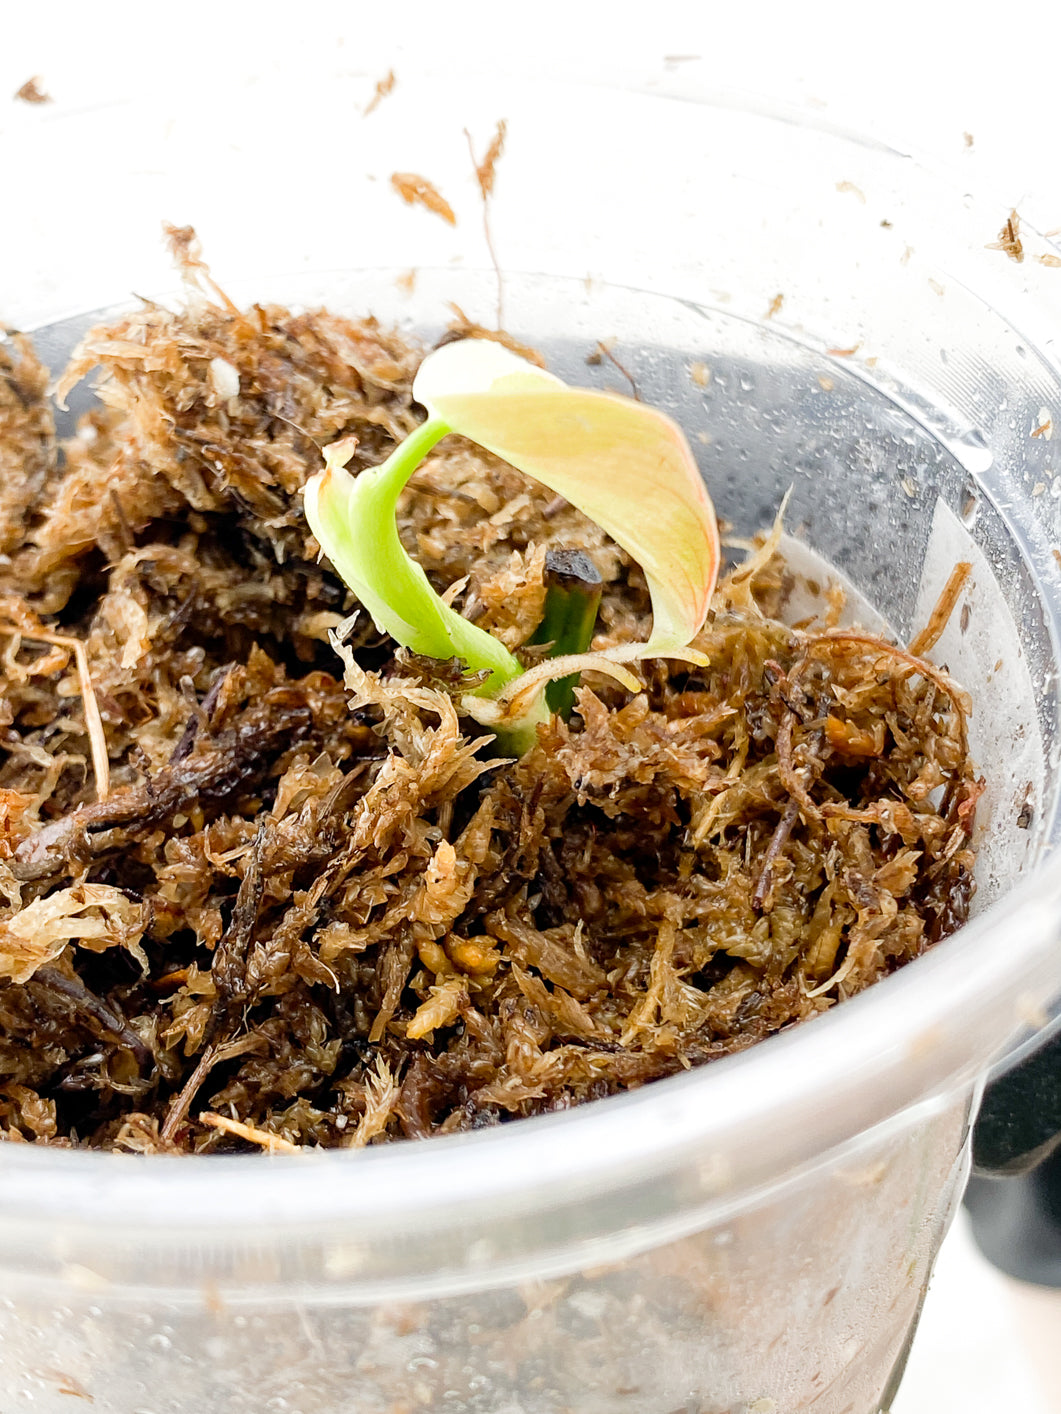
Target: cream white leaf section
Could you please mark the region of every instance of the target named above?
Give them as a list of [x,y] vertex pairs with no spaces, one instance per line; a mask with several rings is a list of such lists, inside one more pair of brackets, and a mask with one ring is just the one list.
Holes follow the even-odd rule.
[[608,393],[572,387],[491,340],[469,339],[445,345],[425,358],[414,382],[413,395],[438,419],[564,497],[598,524],[643,567],[651,594],[654,622],[647,652],[660,652],[690,644],[705,620],[719,567],[718,523],[709,497],[683,432],[671,418],[646,404]]

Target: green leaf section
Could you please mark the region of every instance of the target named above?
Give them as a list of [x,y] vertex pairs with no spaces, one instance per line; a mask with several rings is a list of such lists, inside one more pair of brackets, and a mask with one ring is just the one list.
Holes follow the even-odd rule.
[[379,629],[416,653],[443,660],[458,657],[473,670],[488,669],[491,675],[474,693],[488,698],[522,674],[522,665],[499,641],[461,616],[438,597],[421,566],[411,559],[400,542],[395,521],[398,497],[418,465],[439,440],[453,429],[439,417],[432,416],[402,442],[386,461],[353,477],[343,468],[349,453],[340,443],[325,450],[326,470],[305,487],[305,510],[310,526],[339,576],[350,586]]

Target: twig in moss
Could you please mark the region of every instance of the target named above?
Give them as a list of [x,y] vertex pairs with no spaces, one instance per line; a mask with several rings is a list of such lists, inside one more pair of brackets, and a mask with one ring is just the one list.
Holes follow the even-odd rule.
[[247,957],[264,891],[262,857],[270,821],[266,816],[260,826],[239,886],[229,925],[215,949],[211,965],[211,975],[217,991],[216,1011],[219,1016],[229,1013],[247,997]]
[[173,1142],[194,1097],[210,1070],[216,1062],[218,1048],[209,1044],[204,1050],[195,1068],[182,1088],[172,1100],[160,1133],[160,1138],[167,1143]]
[[209,1127],[262,1146],[268,1151],[295,1154],[301,1152],[301,1147],[280,1136],[214,1112],[206,1111],[200,1113],[198,1117],[199,1122]]
[[207,1044],[195,1068],[182,1088],[172,1100],[160,1133],[161,1139],[167,1143],[174,1142],[176,1134],[185,1119],[195,1096],[210,1072],[216,1065],[224,1063],[250,1051],[259,1050],[267,1045],[263,1037],[254,1033],[219,1044],[211,1043]]
[[934,647],[950,619],[959,598],[972,570],[972,562],[962,561],[955,565],[926,624],[908,644],[908,652],[916,657],[922,657]]
[[821,811],[811,798],[795,764],[793,752],[793,732],[797,716],[786,706],[778,727],[775,742],[779,776],[786,790],[802,810],[808,819],[821,820]]
[[139,1035],[131,1029],[125,1019],[108,1003],[86,987],[79,978],[69,976],[54,967],[43,966],[36,969],[32,980],[70,1001],[76,1009],[96,1022],[102,1030],[128,1049],[141,1068],[153,1061],[152,1052]]
[[774,831],[764,856],[764,862],[753,894],[752,905],[757,912],[767,911],[772,903],[773,881],[774,866],[783,851],[799,813],[799,803],[794,799],[789,802]]

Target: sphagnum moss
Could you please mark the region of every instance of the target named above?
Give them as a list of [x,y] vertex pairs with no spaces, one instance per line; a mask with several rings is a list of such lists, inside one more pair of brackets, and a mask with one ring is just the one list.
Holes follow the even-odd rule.
[[[582,1102],[712,1060],[821,1012],[914,958],[964,920],[972,887],[971,827],[980,786],[967,751],[964,696],[941,671],[870,634],[783,625],[784,567],[768,542],[750,569],[723,578],[695,646],[707,664],[640,663],[641,693],[584,674],[569,722],[547,715],[521,759],[502,758],[461,704],[469,686],[461,665],[410,656],[377,631],[318,553],[300,502],[325,444],[351,437],[353,471],[379,464],[418,423],[410,388],[422,351],[372,322],[257,305],[242,313],[202,294],[178,314],[149,305],[86,338],[66,382],[99,367],[101,401],[54,465],[51,416],[28,348],[19,346],[18,397],[3,402],[0,520],[4,751],[0,785],[0,1122],[10,1138],[118,1149],[208,1152],[258,1145],[358,1145],[489,1125]],[[546,551],[584,550],[604,580],[596,649],[646,641],[652,612],[642,572],[594,523],[489,453],[452,437],[419,467],[397,505],[400,538],[440,593],[515,656],[533,639],[543,613]],[[99,709],[109,763],[109,791],[96,800],[86,693]],[[68,638],[84,644],[91,681],[81,681]]]

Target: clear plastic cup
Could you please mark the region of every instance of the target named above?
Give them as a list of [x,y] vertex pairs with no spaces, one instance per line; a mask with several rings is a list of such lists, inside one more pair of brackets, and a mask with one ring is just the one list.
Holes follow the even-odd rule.
[[[171,286],[158,236],[161,219],[196,224],[217,277],[232,295],[371,312],[429,335],[446,325],[449,300],[489,324],[498,298],[462,128],[483,148],[502,116],[510,130],[490,217],[507,325],[577,381],[608,383],[615,370],[584,364],[598,340],[610,340],[647,399],[670,409],[686,427],[722,515],[745,533],[767,524],[789,484],[790,549],[829,560],[902,637],[920,624],[957,558],[974,563],[968,615],[951,624],[936,652],[975,696],[972,743],[989,784],[979,815],[979,890],[971,923],[905,970],[809,1024],[706,1068],[574,1111],[432,1142],[291,1157],[123,1158],[7,1143],[0,1154],[0,1405],[68,1412],[72,1395],[130,1413],[408,1414],[419,1409],[488,1414],[794,1414],[871,1414],[890,1406],[936,1252],[965,1181],[968,1130],[984,1075],[998,1056],[1042,1029],[1061,984],[1057,670],[1061,568],[1061,462],[1044,424],[1061,427],[1061,275],[1034,257],[1056,253],[1031,230],[1022,264],[990,249],[1004,213],[880,144],[749,111],[617,90],[450,75],[405,82],[363,121],[365,93],[336,78],[276,93],[248,85],[237,125],[225,128],[209,99],[180,112],[142,97],[34,120],[3,139],[9,187],[35,196],[5,227],[4,317],[40,331],[40,349],[56,366],[95,311]],[[394,170],[422,172],[454,202],[458,226],[402,205],[387,180]],[[342,162],[312,133],[350,131]],[[593,133],[593,143],[557,144],[554,133]],[[44,191],[41,173],[63,170],[63,184]]]

